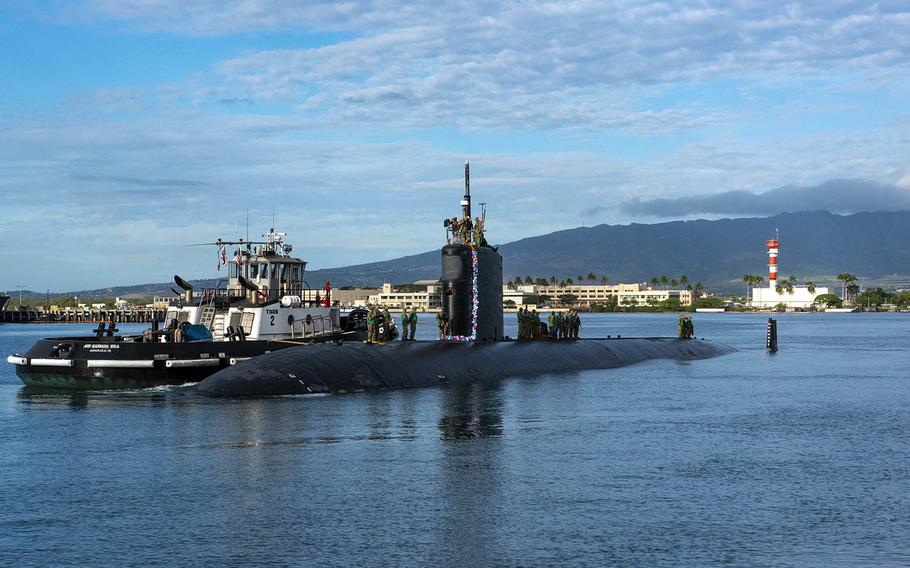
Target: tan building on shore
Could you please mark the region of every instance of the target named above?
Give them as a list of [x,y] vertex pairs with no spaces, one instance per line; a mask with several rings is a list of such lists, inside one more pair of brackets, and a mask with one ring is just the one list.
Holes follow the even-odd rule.
[[[342,289],[331,289],[331,295],[332,303],[344,307],[348,307],[365,306],[368,302],[370,296],[379,292],[380,290],[376,288],[364,288]],[[320,289],[304,290],[303,299],[307,301],[313,301],[324,296],[324,291]]]
[[391,284],[385,283],[379,292],[368,297],[368,303],[391,308],[416,308],[420,310],[438,310],[441,306],[441,288],[438,282],[434,280],[422,280],[414,283],[413,287],[418,291],[407,291],[395,290]]
[[587,285],[551,286],[523,285],[513,289],[503,286],[503,302],[514,302],[515,306],[530,305],[543,295],[550,299],[545,304],[558,303],[561,296],[572,295],[577,298],[575,304],[589,307],[594,304],[603,304],[615,297],[621,306],[644,306],[655,305],[671,299],[677,299],[683,307],[691,305],[693,300],[693,292],[685,289],[655,289],[639,283],[627,284],[619,283],[617,284],[599,285],[593,284]]

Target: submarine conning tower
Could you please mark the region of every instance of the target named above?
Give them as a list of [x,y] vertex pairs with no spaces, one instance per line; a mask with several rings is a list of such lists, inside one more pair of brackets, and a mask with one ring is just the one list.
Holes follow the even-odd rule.
[[494,341],[503,339],[502,282],[502,258],[496,248],[489,245],[484,237],[485,212],[474,221],[471,216],[470,176],[469,163],[465,162],[465,194],[461,202],[462,218],[447,219],[444,223],[448,230],[448,244],[442,247],[441,258],[442,305],[448,316],[448,339],[464,341]]

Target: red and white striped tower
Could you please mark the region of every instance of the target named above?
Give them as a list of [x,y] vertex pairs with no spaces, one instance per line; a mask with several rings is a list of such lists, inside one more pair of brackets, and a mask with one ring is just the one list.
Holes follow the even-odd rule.
[[777,238],[766,241],[766,246],[768,250],[769,262],[768,267],[769,265],[769,287],[771,290],[775,290],[777,282],[777,275],[778,271],[777,262],[777,258],[779,250],[779,241]]

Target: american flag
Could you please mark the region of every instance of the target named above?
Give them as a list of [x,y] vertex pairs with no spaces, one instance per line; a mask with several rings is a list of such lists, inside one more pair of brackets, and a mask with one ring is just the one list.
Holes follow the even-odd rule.
[[241,250],[238,248],[235,253],[234,258],[235,262],[239,265],[238,266],[242,264],[242,259],[243,261]]
[[221,246],[219,250],[218,257],[218,263],[216,268],[219,272],[222,265],[227,263],[225,247]]

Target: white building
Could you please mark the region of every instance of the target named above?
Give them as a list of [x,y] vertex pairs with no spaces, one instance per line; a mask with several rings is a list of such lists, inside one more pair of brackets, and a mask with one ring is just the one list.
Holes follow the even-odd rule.
[[807,309],[812,306],[816,297],[820,295],[829,293],[828,287],[816,287],[814,292],[809,292],[808,288],[801,286],[794,287],[792,292],[784,290],[779,294],[775,288],[776,284],[772,284],[771,287],[754,288],[752,292],[752,306],[758,308],[774,308],[780,304],[788,308],[799,309]]

